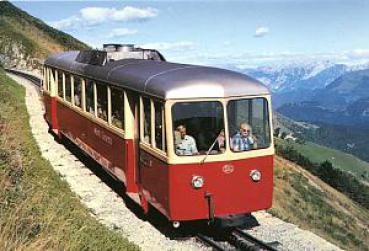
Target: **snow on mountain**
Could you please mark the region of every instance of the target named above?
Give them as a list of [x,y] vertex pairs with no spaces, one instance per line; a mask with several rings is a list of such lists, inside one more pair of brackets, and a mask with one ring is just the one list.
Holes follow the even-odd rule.
[[282,64],[277,64],[251,68],[247,68],[241,65],[226,67],[241,72],[251,76],[259,80],[268,86],[274,93],[293,91],[293,90],[302,89],[313,90],[319,88],[323,88],[344,74],[350,72],[369,68],[369,62],[357,64],[340,64],[329,61],[298,62],[290,62]]

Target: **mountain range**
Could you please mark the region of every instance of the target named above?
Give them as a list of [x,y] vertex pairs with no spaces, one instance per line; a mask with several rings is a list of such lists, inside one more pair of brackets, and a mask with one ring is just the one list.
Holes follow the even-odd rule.
[[285,129],[295,137],[311,141],[351,153],[369,162],[369,64],[365,63],[356,65],[338,64],[327,62],[318,62],[306,64],[294,64],[266,67],[259,67],[251,69],[242,69],[242,72],[258,79],[270,87],[273,93],[272,97],[275,114],[274,124]]

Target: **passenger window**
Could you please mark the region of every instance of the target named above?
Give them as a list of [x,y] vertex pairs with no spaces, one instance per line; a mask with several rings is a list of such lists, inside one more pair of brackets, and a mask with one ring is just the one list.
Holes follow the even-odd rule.
[[57,80],[58,84],[58,96],[62,98],[63,98],[63,73],[60,71],[56,72],[59,74],[57,74],[58,76]]
[[162,150],[165,151],[165,138],[164,127],[163,120],[164,122],[163,104],[160,102],[156,102],[154,103],[155,111],[155,143],[157,148]]
[[48,68],[45,67],[44,70],[44,78],[43,89],[46,90],[47,90],[49,76],[48,78]]
[[107,121],[107,86],[99,83],[96,83],[97,97],[97,114],[98,118],[100,118],[106,121]]
[[71,102],[71,75],[67,74],[65,74],[65,97],[66,101]]
[[183,102],[174,104],[172,110],[174,145],[175,153],[180,156],[202,155],[213,154],[220,154],[224,152],[226,147],[226,142],[224,132],[225,125],[224,124],[224,118],[223,107],[221,103],[216,101],[206,101],[202,102]]
[[46,81],[45,90],[48,91],[50,90],[50,88],[51,75],[50,71],[51,71],[50,68],[46,68]]
[[[54,69],[50,69],[51,79],[49,86],[49,92],[51,89],[52,85],[55,85],[57,80],[56,77],[56,70]],[[54,86],[53,90],[55,88]]]
[[124,91],[112,88],[111,89],[111,109],[112,107],[111,116],[111,121],[113,126],[123,129],[124,123]]
[[78,107],[82,108],[82,101],[81,97],[82,87],[82,79],[80,77],[76,77],[75,75],[74,80],[74,105]]
[[91,80],[87,80],[86,83],[86,111],[92,114],[95,114],[94,97],[94,82]]
[[253,99],[247,99],[233,100],[228,103],[228,121],[230,134],[231,138],[230,141],[231,151],[238,152],[269,147],[271,139],[269,122],[268,105],[267,100],[263,98],[255,98]]
[[143,125],[144,129],[143,133],[144,139],[143,137],[143,142],[150,144],[151,142],[151,106],[150,99],[146,98],[143,98],[143,120],[144,118]]

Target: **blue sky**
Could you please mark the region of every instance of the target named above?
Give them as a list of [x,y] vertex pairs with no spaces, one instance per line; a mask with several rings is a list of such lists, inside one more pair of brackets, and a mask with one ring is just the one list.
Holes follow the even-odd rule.
[[369,61],[369,1],[349,0],[344,1],[334,0],[256,0],[254,1],[86,1],[66,2],[62,1],[48,2],[12,2],[17,6],[48,23],[95,47],[100,47],[102,43],[112,42],[131,43],[158,49],[171,61],[190,63],[211,64],[234,64],[250,66],[283,61],[304,60],[327,60],[341,62],[356,62]]

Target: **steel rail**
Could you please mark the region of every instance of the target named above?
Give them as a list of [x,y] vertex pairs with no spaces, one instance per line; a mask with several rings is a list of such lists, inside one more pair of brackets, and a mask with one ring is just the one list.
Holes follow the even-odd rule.
[[36,76],[19,71],[18,70],[5,68],[4,70],[12,74],[20,76],[30,81],[38,87],[40,88],[41,86],[41,82],[42,80]]
[[217,242],[210,238],[210,237],[203,234],[198,233],[196,237],[201,241],[205,243],[209,246],[210,246],[216,250],[221,251],[225,251],[228,250],[223,247]]
[[278,251],[278,250],[267,243],[261,240],[260,240],[253,236],[245,232],[239,228],[237,228],[233,230],[232,234],[234,234],[238,235],[248,241],[254,244],[262,250],[273,251]]

